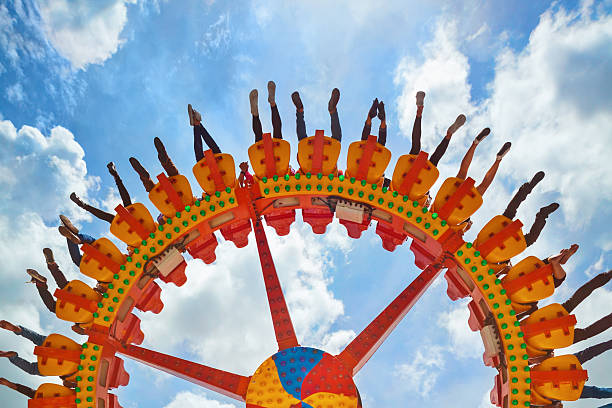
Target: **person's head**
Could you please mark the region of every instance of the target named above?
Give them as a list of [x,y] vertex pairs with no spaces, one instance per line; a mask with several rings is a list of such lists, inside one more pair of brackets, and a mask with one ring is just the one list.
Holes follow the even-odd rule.
[[244,161],[246,162],[242,162],[239,164],[239,168],[244,172],[247,172],[249,168],[248,162]]

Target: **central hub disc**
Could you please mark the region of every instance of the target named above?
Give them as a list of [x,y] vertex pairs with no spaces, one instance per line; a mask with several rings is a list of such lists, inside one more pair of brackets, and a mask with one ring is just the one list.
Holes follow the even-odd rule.
[[246,396],[247,407],[260,408],[356,408],[360,406],[357,389],[352,379],[352,375],[337,358],[323,351],[306,347],[293,347],[276,353],[261,364],[253,375],[249,384]]

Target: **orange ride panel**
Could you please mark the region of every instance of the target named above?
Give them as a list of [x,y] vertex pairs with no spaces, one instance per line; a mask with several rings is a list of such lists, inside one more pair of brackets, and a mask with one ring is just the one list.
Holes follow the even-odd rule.
[[272,139],[270,133],[265,133],[262,140],[250,146],[248,150],[249,157],[253,171],[258,178],[269,177],[276,175],[284,175],[288,173],[289,162],[290,158],[290,143],[282,139]]
[[194,165],[193,169],[193,173],[197,181],[203,190],[209,194],[213,194],[217,191],[221,191],[225,187],[234,187],[236,182],[235,165],[233,157],[230,154],[223,153],[211,155],[215,159],[205,157]]
[[579,399],[585,382],[588,378],[587,371],[582,369],[581,365],[577,358],[573,355],[564,355],[550,358],[535,366],[531,370],[531,389],[544,398],[565,401],[573,401]]
[[408,196],[410,200],[416,200],[426,194],[436,181],[439,176],[439,171],[428,159],[428,153],[421,152],[417,155],[404,155],[400,156],[395,166],[392,179],[392,188],[400,194]]
[[454,177],[450,177],[445,180],[439,190],[435,198],[433,205],[432,210],[437,213],[451,225],[457,225],[467,219],[479,209],[483,202],[482,196],[478,192],[473,186],[473,180],[469,178],[466,180]]
[[576,322],[575,316],[568,313],[563,306],[557,303],[553,303],[537,310],[531,314],[528,318],[521,322],[521,326],[525,336],[525,342],[530,346],[542,350],[547,350],[567,347],[573,344],[574,340],[574,329]]
[[367,141],[358,141],[351,143],[348,150],[346,175],[349,177],[354,177],[360,180],[365,180],[369,183],[378,183],[382,177],[391,159],[391,152],[384,146],[376,142],[376,136],[370,136]]
[[119,273],[119,267],[126,262],[126,257],[108,238],[100,238],[90,244],[84,244],[82,247],[84,253],[80,265],[80,271],[85,275],[101,282],[111,282],[114,274]]
[[59,334],[51,334],[46,338],[41,346],[35,346],[34,353],[37,357],[38,366],[40,374],[46,376],[59,376],[71,374],[77,371],[78,366],[80,362],[81,346],[69,338]]
[[528,303],[538,301],[546,298],[552,295],[554,291],[554,282],[552,274],[552,267],[535,256],[529,256],[511,268],[507,275],[502,280],[502,284],[506,290],[509,298],[514,302],[523,303]]
[[45,383],[40,385],[36,391],[33,399],[28,400],[28,408],[75,408],[76,406],[75,391],[64,386],[50,383]]
[[142,240],[148,239],[148,234],[155,231],[156,225],[151,215],[143,203],[135,203],[127,207],[119,205],[116,209],[117,213],[110,227],[110,232],[129,246],[138,246]]
[[489,262],[498,263],[509,259],[523,252],[526,248],[526,242],[521,229],[522,223],[517,220],[513,221],[502,215],[497,215],[490,220],[482,229],[478,234],[474,245],[484,258]]
[[56,308],[56,316],[60,319],[77,323],[91,323],[93,319],[93,314],[97,309],[97,304],[100,300],[103,297],[86,284],[78,280],[72,280],[62,289],[57,289],[54,293],[57,299]]
[[324,135],[323,130],[316,130],[315,135],[301,140],[298,145],[298,162],[301,170],[304,174],[309,172],[313,174],[321,173],[325,175],[334,173],[341,150],[341,143],[335,139]]
[[149,193],[149,199],[162,214],[166,217],[173,217],[177,211],[183,211],[185,206],[192,205],[195,200],[189,183],[186,177],[182,175],[167,177],[163,173],[158,176],[159,181]]

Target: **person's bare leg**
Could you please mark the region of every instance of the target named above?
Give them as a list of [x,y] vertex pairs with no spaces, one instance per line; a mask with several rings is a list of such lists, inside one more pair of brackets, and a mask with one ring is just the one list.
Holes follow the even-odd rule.
[[480,195],[482,196],[486,191],[492,182],[497,172],[502,159],[509,150],[511,146],[511,142],[506,142],[503,146],[498,153],[494,162],[490,169],[487,172],[483,180],[476,188]]
[[376,117],[377,115],[378,103],[379,103],[377,98],[375,98],[368,112],[366,120],[362,131],[362,135],[361,140],[363,141],[367,140],[371,132],[371,128],[372,118]]
[[478,134],[467,151],[461,163],[459,171],[456,177],[465,180],[467,177],[468,170],[473,158],[474,153],[478,144],[487,136],[491,133],[489,128],[485,128]]
[[4,378],[0,378],[0,384],[17,391],[26,396],[29,398],[34,398],[35,394],[35,390],[22,384],[14,383]]
[[158,153],[158,159],[160,163],[168,175],[169,177],[173,177],[179,174],[178,170],[172,161],[169,157],[165,148],[161,140],[157,136],[154,139],[154,144]]
[[11,331],[17,334],[21,332],[21,328],[5,320],[0,320],[0,328],[10,331]]
[[134,170],[138,173],[140,179],[144,186],[146,191],[149,192],[154,188],[155,184],[147,170],[143,167],[141,163],[134,157],[129,157],[129,161]]

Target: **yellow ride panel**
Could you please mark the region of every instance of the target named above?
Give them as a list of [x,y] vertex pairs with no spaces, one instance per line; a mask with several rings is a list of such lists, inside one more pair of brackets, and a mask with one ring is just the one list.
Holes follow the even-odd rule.
[[[85,253],[82,258],[80,265],[80,271],[85,275],[101,282],[111,282],[115,272],[100,264],[97,259]],[[120,265],[124,264],[126,260],[126,256],[107,238],[100,238],[90,244],[92,246],[106,256],[112,261]]]
[[[93,319],[93,312],[84,308],[80,305],[76,304],[71,301],[66,301],[58,299],[56,305],[56,316],[60,319],[77,323],[90,323]],[[100,302],[98,301],[103,297],[86,284],[78,280],[72,280],[62,289],[70,293],[68,294],[74,295],[86,301]]]
[[[50,334],[44,341],[41,347],[55,349],[51,351],[58,353],[56,356],[51,356],[37,355],[38,368],[41,375],[46,376],[62,376],[76,372],[80,362],[70,361],[62,357],[61,353],[65,351],[78,355],[82,349],[81,346],[69,338],[59,334]],[[71,358],[67,354],[65,358]]]
[[[515,236],[506,237],[493,250],[483,257],[489,262],[497,263],[505,261],[523,252],[527,248],[525,239],[521,229],[519,228]],[[495,235],[512,223],[513,221],[502,215],[497,215],[490,220],[482,229],[477,236],[474,246],[478,248]]]
[[[366,181],[371,184],[378,183],[381,179],[391,159],[391,152],[384,146],[378,143],[376,143],[367,172]],[[357,141],[350,144],[347,159],[347,167],[346,174],[349,178],[353,177],[358,178],[358,173],[360,160],[365,151],[365,148],[367,141]]]
[[[177,211],[174,206],[172,201],[168,196],[161,183],[157,183],[149,193],[149,199],[162,214],[166,217],[173,217]],[[180,174],[176,176],[168,177],[170,183],[176,192],[182,204],[179,211],[182,211],[185,206],[192,205],[195,200],[189,183],[186,177]]]
[[417,200],[428,192],[436,181],[439,176],[439,170],[428,159],[423,167],[418,173],[414,182],[410,187],[408,191],[400,191],[403,182],[418,156],[416,155],[403,155],[399,157],[394,169],[391,185],[393,189],[403,195],[408,195],[410,200]]
[[[225,186],[232,188],[235,186],[236,182],[235,165],[233,157],[229,154],[222,153],[214,155],[221,178]],[[209,194],[213,194],[217,190],[214,179],[212,176],[210,167],[206,163],[206,157],[195,164],[193,168],[193,173],[197,181],[203,190]]]
[[[483,202],[482,196],[478,192],[473,186],[468,192],[457,204],[446,219],[450,225],[457,225],[466,220],[479,209]],[[450,177],[445,180],[439,190],[435,198],[432,208],[432,212],[439,212],[458,189],[465,180],[454,177]]]
[[[508,290],[508,296],[513,302],[524,303],[528,303],[538,301],[546,298],[552,295],[554,291],[554,281],[552,275],[552,269],[546,265],[543,261],[534,256],[529,256],[511,268],[507,275],[502,280],[502,285],[506,286],[507,284],[511,285],[510,282],[514,282],[519,278],[527,283],[526,285],[521,285],[517,291]],[[531,275],[534,279],[529,279]]]
[[341,149],[341,143],[335,139],[327,136],[322,136],[322,149],[321,166],[320,170],[315,171],[313,168],[313,159],[315,152],[315,138],[318,136],[311,136],[301,140],[298,145],[298,156],[297,156],[301,171],[305,174],[309,172],[315,174],[320,172],[325,175],[334,173],[336,169],[337,161],[339,157]]
[[245,400],[247,404],[252,404],[261,407],[291,408],[295,406],[299,406],[300,401],[287,392],[283,387],[279,377],[277,368],[273,359],[270,358],[260,365],[252,377],[248,387]]
[[358,400],[356,397],[330,393],[326,392],[318,392],[304,399],[304,403],[305,402],[315,408],[341,407],[344,408],[358,408]]
[[[75,395],[75,391],[62,385],[50,383],[44,383],[39,386],[35,392],[35,399],[44,398],[63,397]],[[60,406],[56,408],[61,408]]]
[[[128,245],[136,247],[139,246],[143,239],[129,224],[118,215],[116,215],[110,227],[110,232]],[[154,232],[156,228],[156,225],[151,215],[143,203],[135,203],[125,208],[137,221],[145,231]]]
[[[548,382],[540,383],[532,381],[532,391],[536,391],[539,395],[545,398],[564,401],[574,401],[579,399],[586,380],[581,364],[574,355],[564,355],[550,358],[535,366],[531,369],[533,378],[537,378],[537,373],[542,371],[549,372],[553,376],[557,375],[560,380],[555,380]],[[576,379],[571,379],[563,378],[575,374]]]
[[248,150],[249,159],[254,173],[260,179],[264,177],[270,177],[276,174],[280,176],[288,173],[290,157],[290,143],[282,139],[271,139],[274,162],[274,168],[275,174],[268,174],[266,162],[265,145],[264,147],[265,140],[260,141],[250,146]]
[[542,322],[552,321],[550,329],[540,334],[529,336],[527,332],[525,334],[527,345],[542,350],[548,350],[567,347],[573,344],[574,340],[574,333],[575,319],[570,316],[563,306],[557,303],[553,303],[537,310],[521,323],[521,327],[529,327],[529,325],[535,325]]

